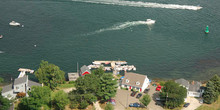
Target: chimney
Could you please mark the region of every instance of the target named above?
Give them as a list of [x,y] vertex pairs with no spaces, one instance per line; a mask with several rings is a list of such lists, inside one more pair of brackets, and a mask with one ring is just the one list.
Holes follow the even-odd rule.
[[195,82],[194,83],[194,79],[191,83],[193,86]]

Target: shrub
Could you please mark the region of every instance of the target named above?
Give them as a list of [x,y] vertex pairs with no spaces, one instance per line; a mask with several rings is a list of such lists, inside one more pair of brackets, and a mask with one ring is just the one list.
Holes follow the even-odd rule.
[[105,110],[114,110],[114,108],[112,104],[108,103],[105,108]]
[[149,95],[147,94],[145,94],[141,100],[140,98],[140,102],[144,104],[146,106],[150,103],[151,99]]
[[69,81],[69,84],[74,84],[76,82],[74,81]]
[[90,104],[88,102],[84,100],[85,101],[81,101],[81,103],[79,105],[79,109],[83,109],[88,108],[86,107]]
[[69,107],[72,109],[76,109],[78,107],[78,103],[74,101],[72,102],[71,103]]

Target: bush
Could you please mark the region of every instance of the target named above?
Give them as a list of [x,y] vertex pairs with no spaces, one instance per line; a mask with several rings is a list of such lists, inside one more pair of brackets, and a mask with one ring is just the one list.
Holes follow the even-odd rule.
[[72,102],[71,103],[69,107],[72,109],[76,109],[78,107],[78,103],[74,101]]
[[147,94],[145,94],[141,100],[140,98],[140,102],[144,104],[146,106],[150,103],[151,99],[149,95]]
[[84,100],[85,101],[81,101],[81,103],[79,105],[79,109],[83,109],[88,108],[86,107],[90,104],[88,102]]
[[75,81],[69,81],[69,84],[75,84]]
[[105,108],[105,110],[114,110],[114,108],[112,104],[108,103]]

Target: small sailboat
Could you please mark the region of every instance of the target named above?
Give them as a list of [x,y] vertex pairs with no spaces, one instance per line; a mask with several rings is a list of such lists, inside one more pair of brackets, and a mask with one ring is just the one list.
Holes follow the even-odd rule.
[[12,20],[9,24],[9,25],[14,26],[20,26],[21,24],[17,22],[13,21]]
[[207,24],[205,32],[207,35],[209,32],[209,26]]

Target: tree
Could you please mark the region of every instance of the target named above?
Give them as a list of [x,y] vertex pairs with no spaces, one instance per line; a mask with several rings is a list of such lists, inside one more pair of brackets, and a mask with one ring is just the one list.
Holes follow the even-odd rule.
[[0,95],[0,110],[8,110],[10,106],[10,100],[8,100],[8,99],[3,97],[3,96]]
[[81,101],[79,105],[79,109],[83,109],[88,108],[86,107],[90,104],[86,101],[84,100],[82,101]]
[[105,110],[114,110],[114,108],[112,104],[108,103],[105,108]]
[[216,74],[209,80],[212,81],[214,86],[214,90],[219,94],[220,94],[220,77]]
[[52,90],[56,88],[54,87],[57,87],[58,84],[62,84],[65,79],[64,75],[65,75],[64,71],[60,70],[61,69],[57,66],[53,64],[51,64],[46,61],[44,61],[42,60],[40,64],[40,65],[39,69],[35,72],[35,76],[37,77],[40,83],[42,83],[47,86],[51,88]]
[[51,91],[49,87],[45,86],[42,87],[38,86],[34,86],[31,88],[31,92],[28,93],[30,97],[34,99],[35,100],[39,100],[40,102],[40,104],[48,104],[50,102],[51,98],[50,99],[51,95]]
[[141,100],[140,98],[140,102],[146,106],[150,103],[151,99],[149,95],[147,94],[145,94]]
[[53,102],[55,105],[57,109],[61,110],[65,109],[65,107],[69,102],[68,95],[63,91],[59,91],[55,93],[54,97]]
[[215,92],[215,87],[213,82],[212,81],[208,81],[206,87],[205,92],[203,94],[203,98],[205,103],[210,104],[216,101],[218,97],[216,90]]
[[31,97],[29,98],[26,97],[22,98],[22,99],[18,106],[18,110],[39,110],[39,109],[41,106],[41,101],[39,99],[35,99]]
[[165,101],[162,103],[164,103],[166,107],[170,108],[174,108],[179,106],[184,103],[184,98],[186,97],[187,93],[187,92],[186,88],[183,87],[176,83],[172,81],[167,81],[164,85],[163,89],[162,87],[162,92],[160,94],[160,99]]
[[0,83],[4,82],[4,79],[0,77]]
[[116,95],[117,87],[117,80],[114,79],[112,75],[113,74],[105,73],[101,76],[100,77],[100,82],[99,87],[96,94],[97,94],[98,98],[102,101],[106,101],[112,97],[114,97]]

